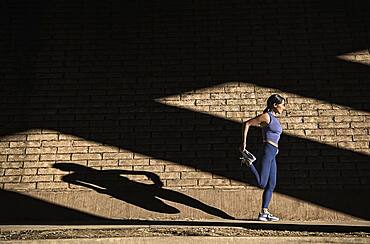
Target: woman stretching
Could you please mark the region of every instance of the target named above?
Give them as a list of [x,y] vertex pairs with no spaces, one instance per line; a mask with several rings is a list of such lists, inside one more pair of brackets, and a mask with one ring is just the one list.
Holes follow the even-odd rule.
[[278,153],[278,144],[282,130],[279,120],[274,116],[277,114],[281,114],[285,108],[285,99],[276,93],[268,98],[267,103],[267,107],[262,114],[255,117],[249,120],[244,123],[243,136],[242,141],[243,143],[240,148],[241,152],[246,149],[247,135],[250,126],[255,126],[262,127],[263,147],[263,154],[261,160],[261,170],[260,174],[252,163],[246,163],[250,168],[251,172],[255,175],[258,186],[264,189],[262,200],[262,209],[258,216],[258,220],[263,221],[277,221],[280,219],[268,212],[268,208],[276,183],[277,171],[276,156]]

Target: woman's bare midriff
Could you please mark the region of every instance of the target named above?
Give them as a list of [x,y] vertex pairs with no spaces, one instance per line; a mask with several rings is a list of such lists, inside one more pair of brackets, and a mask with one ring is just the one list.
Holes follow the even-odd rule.
[[278,144],[274,142],[267,140],[265,141],[263,141],[270,144],[276,147],[277,148],[278,148]]

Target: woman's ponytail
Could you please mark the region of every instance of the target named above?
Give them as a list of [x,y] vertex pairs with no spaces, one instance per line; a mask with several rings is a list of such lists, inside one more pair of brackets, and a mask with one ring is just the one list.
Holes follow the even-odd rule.
[[286,100],[281,96],[278,94],[274,94],[270,96],[267,101],[267,106],[265,110],[262,112],[265,113],[273,110],[274,106],[274,104],[280,104],[284,102],[282,101]]

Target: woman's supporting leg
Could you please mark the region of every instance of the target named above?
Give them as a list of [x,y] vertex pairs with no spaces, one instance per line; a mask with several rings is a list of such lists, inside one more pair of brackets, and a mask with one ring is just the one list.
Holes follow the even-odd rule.
[[276,185],[277,171],[277,166],[275,156],[271,162],[270,173],[268,179],[268,181],[263,193],[262,200],[262,208],[265,209],[263,208],[267,209],[271,200],[272,196],[272,194]]

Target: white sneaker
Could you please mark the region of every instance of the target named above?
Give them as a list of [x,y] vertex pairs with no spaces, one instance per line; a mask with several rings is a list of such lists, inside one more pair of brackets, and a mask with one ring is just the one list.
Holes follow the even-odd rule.
[[245,149],[241,152],[242,156],[240,159],[241,159],[241,163],[242,165],[244,164],[248,166],[251,166],[252,164],[256,159],[256,157],[251,153]]
[[275,221],[279,221],[279,218],[275,216],[274,216],[270,213],[259,213],[258,220],[263,221],[270,221],[274,222]]

